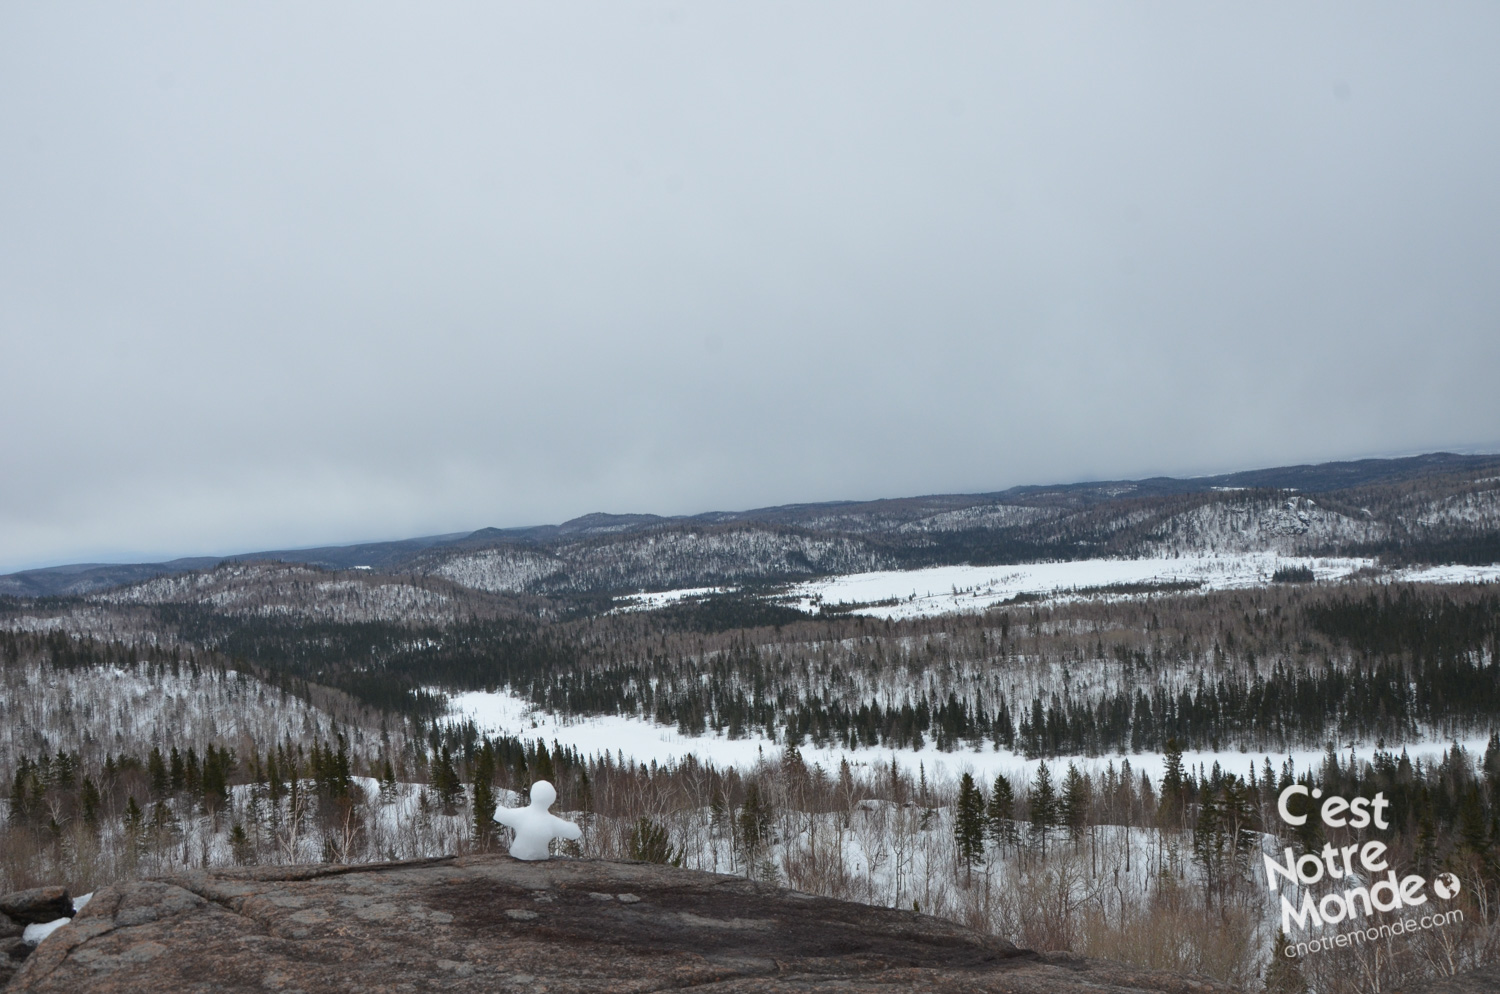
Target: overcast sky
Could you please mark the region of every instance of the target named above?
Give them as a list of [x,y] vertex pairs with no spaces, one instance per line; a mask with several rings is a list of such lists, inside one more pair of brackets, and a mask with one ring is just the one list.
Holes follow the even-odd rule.
[[1500,4],[786,4],[3,4],[0,13],[0,570],[73,561],[154,559],[552,522],[595,510],[672,513],[1160,474],[1185,475],[1377,454],[1498,446],[1500,411]]

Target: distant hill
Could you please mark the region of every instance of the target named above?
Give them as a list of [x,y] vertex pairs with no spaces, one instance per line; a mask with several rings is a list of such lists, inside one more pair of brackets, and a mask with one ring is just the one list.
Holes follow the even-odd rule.
[[[1500,455],[1433,455],[1290,466],[1187,479],[1165,477],[1022,487],[991,493],[799,504],[688,516],[594,513],[555,525],[477,531],[378,543],[243,553],[232,560],[300,563],[327,568],[422,573],[492,592],[587,593],[799,578],[823,574],[956,563],[999,563],[1054,559],[1264,550],[1306,554],[1363,554],[1416,562],[1500,562]],[[29,597],[75,595],[214,566],[220,559],[199,557],[144,564],[76,564],[0,575],[0,595]]]

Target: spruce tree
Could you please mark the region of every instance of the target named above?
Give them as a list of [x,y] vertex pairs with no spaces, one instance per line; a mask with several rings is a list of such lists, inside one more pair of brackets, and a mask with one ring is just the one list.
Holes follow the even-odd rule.
[[268,750],[265,765],[265,771],[268,795],[273,805],[277,805],[286,791],[286,786],[283,780],[281,768],[278,764],[274,750]]
[[170,789],[174,794],[183,791],[187,785],[187,776],[183,757],[175,746],[170,750],[170,760],[169,781]]
[[99,808],[102,802],[101,794],[92,779],[85,777],[82,783],[79,800],[82,814],[85,824],[92,828],[97,827]]
[[972,866],[983,857],[985,816],[983,796],[969,772],[964,772],[961,777],[954,826],[954,833],[958,862],[966,868],[966,879],[972,879]]
[[380,792],[383,800],[388,802],[394,800],[398,787],[395,772],[389,756],[385,756],[383,763]]
[[455,813],[458,800],[463,794],[463,785],[453,765],[449,748],[445,745],[441,750],[437,760],[434,764],[431,776],[432,788],[437,795],[444,814],[451,815]]
[[768,842],[772,811],[769,804],[763,801],[758,784],[752,780],[748,785],[738,822],[740,842],[744,855],[748,875],[753,876],[755,865],[764,845]]
[[1060,808],[1061,821],[1068,828],[1070,837],[1076,840],[1079,836],[1087,821],[1090,798],[1089,782],[1071,761],[1064,779]]
[[1041,761],[1038,767],[1030,790],[1029,803],[1033,835],[1040,840],[1043,857],[1045,856],[1047,831],[1050,826],[1056,823],[1056,799],[1050,771],[1045,761]]
[[162,798],[168,793],[170,782],[167,767],[159,748],[153,746],[149,753],[147,766],[150,790],[153,797]]
[[18,820],[24,817],[30,811],[29,798],[29,775],[30,769],[29,760],[23,756],[18,763],[10,796],[10,815],[13,820]]
[[190,795],[197,797],[201,794],[202,786],[202,771],[200,763],[194,749],[189,747],[186,754],[185,767],[185,786]]
[[1181,830],[1184,810],[1185,775],[1182,762],[1182,749],[1175,738],[1169,737],[1165,745],[1164,758],[1164,770],[1161,782],[1158,823],[1163,831]]
[[991,839],[997,846],[1012,838],[1013,828],[1011,820],[1014,806],[1014,791],[1009,779],[1002,774],[997,774],[986,811],[986,819],[988,832]]
[[672,847],[670,836],[667,828],[643,816],[638,819],[629,837],[627,848],[628,858],[651,863],[676,866],[681,866],[684,858],[684,847]]
[[1295,960],[1285,956],[1284,951],[1289,941],[1284,932],[1278,928],[1272,949],[1271,961],[1265,973],[1265,994],[1307,994],[1309,988]]
[[586,812],[593,812],[593,788],[588,774],[587,763],[580,765],[579,776],[574,788],[576,797],[577,809]]
[[474,842],[482,850],[487,850],[493,840],[496,824],[494,817],[496,802],[493,790],[493,781],[495,773],[495,757],[491,743],[487,741],[477,753],[473,770],[472,807]]
[[255,855],[253,846],[244,828],[240,823],[236,822],[232,827],[230,834],[230,844],[233,857],[237,865],[249,865],[255,862]]

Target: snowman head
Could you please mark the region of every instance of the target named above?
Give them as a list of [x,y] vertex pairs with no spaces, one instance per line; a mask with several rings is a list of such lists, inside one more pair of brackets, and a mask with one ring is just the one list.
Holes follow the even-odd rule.
[[530,786],[530,805],[544,810],[549,808],[556,801],[557,795],[556,790],[550,782],[543,780],[538,780]]

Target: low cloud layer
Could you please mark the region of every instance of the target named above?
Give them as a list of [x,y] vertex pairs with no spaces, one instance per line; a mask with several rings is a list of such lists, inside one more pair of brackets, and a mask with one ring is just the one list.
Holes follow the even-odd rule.
[[1491,55],[1500,13],[1494,6],[1297,8],[783,5],[261,5],[234,9],[5,7],[0,25],[0,569],[84,559],[155,558],[557,521],[593,510],[675,513],[783,502],[997,489],[1016,484],[1224,469],[1500,443],[1500,186],[1500,65]]

